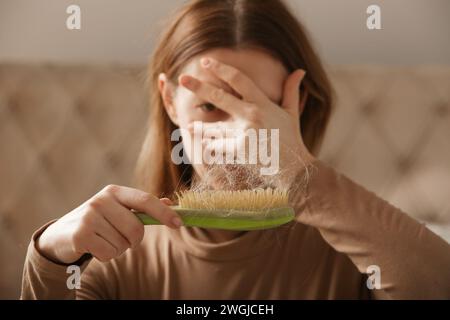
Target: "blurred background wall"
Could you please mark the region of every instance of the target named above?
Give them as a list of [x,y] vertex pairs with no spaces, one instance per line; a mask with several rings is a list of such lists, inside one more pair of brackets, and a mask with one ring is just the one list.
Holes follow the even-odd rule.
[[[184,1],[178,0],[131,0],[126,2],[119,0],[0,0],[0,60],[33,61],[124,63],[137,64],[146,62],[146,58],[152,47],[152,39],[159,29],[155,28],[159,20]],[[320,52],[327,63],[334,64],[431,64],[450,64],[450,0],[286,0],[308,28]],[[66,8],[71,4],[78,4],[82,11],[82,27],[80,31],[70,31],[65,28]],[[382,30],[370,31],[366,28],[366,8],[371,4],[378,4],[382,11]]]

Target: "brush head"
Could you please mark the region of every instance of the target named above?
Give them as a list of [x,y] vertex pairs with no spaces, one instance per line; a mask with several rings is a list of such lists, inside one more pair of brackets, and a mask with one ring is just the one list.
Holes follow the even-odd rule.
[[179,193],[175,193],[178,199],[179,207],[189,209],[222,210],[257,211],[290,206],[288,204],[288,191],[269,188],[267,189],[241,190],[235,191],[218,191],[214,190],[202,191],[183,191]]
[[[295,215],[294,210],[288,205],[288,192],[283,190],[273,189],[262,189],[231,191],[183,191],[177,194],[179,206],[171,206],[181,217],[185,226],[192,226],[226,230],[247,231],[261,229],[273,228],[289,222],[293,220]],[[158,221],[142,213],[138,213],[138,218],[145,224],[159,224]]]

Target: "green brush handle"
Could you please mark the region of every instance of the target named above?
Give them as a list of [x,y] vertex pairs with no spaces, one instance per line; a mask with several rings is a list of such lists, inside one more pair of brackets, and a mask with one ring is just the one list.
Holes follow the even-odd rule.
[[[178,213],[183,221],[184,226],[219,229],[225,230],[246,231],[278,227],[293,220],[295,216],[294,210],[290,207],[276,208],[257,211],[218,210],[191,209],[181,208],[177,206],[170,207]],[[161,222],[141,212],[135,212],[136,215],[144,225],[161,225]]]

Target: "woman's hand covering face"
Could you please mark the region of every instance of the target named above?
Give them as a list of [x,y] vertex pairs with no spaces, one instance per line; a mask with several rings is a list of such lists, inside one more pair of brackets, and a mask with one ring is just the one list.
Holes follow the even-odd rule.
[[[212,84],[183,73],[179,78],[179,83],[200,99],[208,102],[209,110],[216,108],[230,115],[226,121],[202,123],[203,130],[211,132],[220,132],[225,138],[227,129],[238,129],[242,130],[253,129],[279,129],[280,171],[284,172],[297,165],[305,165],[311,163],[314,159],[304,144],[301,134],[300,121],[300,116],[306,102],[307,94],[300,96],[300,86],[305,75],[305,71],[300,69],[290,74],[284,84],[282,101],[280,105],[275,103],[245,74],[238,69],[212,58],[201,58],[201,66],[234,90],[239,95],[234,95]],[[205,147],[218,152],[227,153],[226,147],[234,145],[216,139],[209,142]],[[237,145],[244,143],[246,141],[238,141]],[[236,136],[235,139],[240,139],[243,137]]]

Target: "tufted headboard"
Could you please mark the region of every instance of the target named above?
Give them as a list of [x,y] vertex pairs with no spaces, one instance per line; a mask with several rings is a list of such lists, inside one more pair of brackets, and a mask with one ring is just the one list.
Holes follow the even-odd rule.
[[[147,101],[144,67],[104,66],[72,66],[0,64],[0,298],[15,298],[19,296],[22,267],[25,253],[32,232],[41,225],[71,210],[109,183],[130,185],[136,160],[147,124]],[[359,66],[361,67],[334,67],[330,73],[338,97],[336,109],[324,142],[321,158],[352,178],[430,226],[450,242],[450,67],[420,67],[398,68]]]

